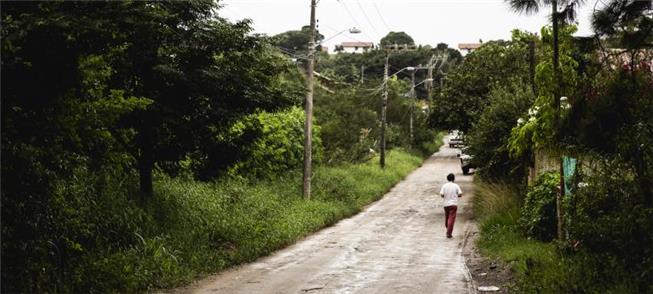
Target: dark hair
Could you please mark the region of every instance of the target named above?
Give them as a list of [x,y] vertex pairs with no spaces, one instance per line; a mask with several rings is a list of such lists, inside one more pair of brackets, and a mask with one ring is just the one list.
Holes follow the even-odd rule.
[[451,173],[447,175],[447,180],[453,182],[455,179],[455,175],[452,173]]

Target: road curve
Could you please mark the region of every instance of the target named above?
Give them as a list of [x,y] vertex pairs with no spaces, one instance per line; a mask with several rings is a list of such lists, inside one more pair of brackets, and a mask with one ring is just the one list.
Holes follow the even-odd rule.
[[[367,207],[363,212],[342,221],[269,256],[201,280],[175,292],[190,293],[436,293],[474,293],[471,278],[465,264],[462,252],[466,240],[465,233],[471,223],[471,198],[473,194],[472,176],[462,176],[456,149],[451,149],[445,144],[438,152],[426,160],[423,165],[398,184],[380,200]],[[446,239],[442,201],[437,193],[451,171],[456,175],[456,182],[461,185],[464,195],[459,204],[457,220],[452,239]]]

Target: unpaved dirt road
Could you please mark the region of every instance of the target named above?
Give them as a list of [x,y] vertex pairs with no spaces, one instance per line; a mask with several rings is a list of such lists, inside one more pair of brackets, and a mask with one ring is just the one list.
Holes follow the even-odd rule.
[[[380,200],[352,218],[346,219],[268,257],[212,276],[179,290],[185,293],[399,293],[474,293],[474,288],[462,254],[467,239],[464,234],[471,225],[472,176],[462,176],[456,149],[449,149],[445,143],[440,151],[425,161],[423,165],[398,184]],[[458,215],[452,239],[446,239],[442,203],[438,189],[446,180],[446,175],[451,172],[456,175],[456,181],[461,187],[464,194],[459,204]]]

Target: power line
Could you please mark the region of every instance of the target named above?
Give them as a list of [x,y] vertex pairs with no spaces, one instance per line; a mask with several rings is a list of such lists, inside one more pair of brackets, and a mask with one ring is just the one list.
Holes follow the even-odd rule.
[[[362,27],[358,22],[351,12],[347,5],[346,4],[343,0],[338,0],[339,4],[340,2],[350,17],[356,25],[360,28],[362,28]],[[368,35],[365,31],[366,30],[362,30],[362,32],[364,35],[372,40],[374,40],[374,38]]]
[[382,21],[384,25],[388,31],[389,32],[391,31],[387,23],[381,13],[375,1],[371,1],[376,11],[378,16],[379,16]]
[[[352,40],[363,43],[367,41],[363,41],[352,36],[350,35],[352,34],[344,34],[342,35]],[[325,24],[324,26],[328,29],[329,29],[334,32],[338,32],[338,30],[331,26]]]
[[356,4],[357,3],[360,10],[362,11],[365,18],[370,25],[373,30],[377,36],[377,37],[381,35],[379,33],[371,21],[369,17],[365,11],[365,10],[361,4],[359,0],[356,0]]

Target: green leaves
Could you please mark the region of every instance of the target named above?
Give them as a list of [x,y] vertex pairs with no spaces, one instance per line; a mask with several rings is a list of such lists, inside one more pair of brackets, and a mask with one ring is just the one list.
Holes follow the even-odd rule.
[[[305,118],[304,111],[298,107],[293,107],[287,110],[273,113],[261,112],[247,116],[233,125],[223,139],[227,144],[239,149],[239,158],[228,170],[228,174],[239,175],[256,178],[276,178],[280,173],[298,169],[303,163],[304,122]],[[320,127],[314,124],[313,133],[313,159],[319,162],[322,156],[322,142],[320,136]],[[247,142],[251,138],[252,142]]]
[[[556,124],[556,118],[558,114],[553,97],[554,90],[557,86],[554,80],[553,65],[549,58],[543,58],[536,67],[535,79],[537,86],[537,98],[530,109],[528,115],[520,116],[522,123],[518,123],[513,129],[509,145],[513,158],[522,158],[536,148],[551,150],[561,148],[556,136],[561,131]],[[561,79],[560,92],[563,97],[572,97],[576,91],[579,79],[577,70],[578,63],[573,56],[574,51],[572,34],[576,32],[576,26],[564,26],[559,30],[560,67]],[[552,29],[544,26],[541,31],[542,35],[542,41],[546,43],[552,41]],[[543,48],[545,56],[552,53],[549,47]],[[569,113],[563,109],[560,113],[563,120]],[[569,101],[565,101],[561,107],[569,107]]]
[[556,230],[556,204],[557,187],[559,183],[559,175],[554,172],[548,172],[539,176],[534,186],[531,187],[524,200],[521,210],[521,216],[519,220],[520,226],[524,229],[527,236],[534,237],[542,241],[550,241],[555,238]]
[[[518,80],[516,80],[505,86],[494,86],[489,95],[489,104],[484,110],[472,128],[467,137],[469,144],[468,153],[473,155],[479,169],[479,173],[486,178],[510,179],[517,182],[524,176],[525,168],[529,161],[524,157],[511,157],[509,152],[511,131],[517,120],[525,114],[534,101],[534,95],[529,86]],[[519,150],[514,152],[522,155],[523,150]]]
[[477,122],[488,103],[488,97],[492,88],[498,85],[508,85],[514,80],[519,80],[525,83],[529,82],[528,49],[528,43],[522,41],[526,37],[513,31],[514,41],[493,41],[485,43],[479,48],[467,55],[462,63],[448,74],[444,82],[445,85],[441,97],[435,97],[431,121],[432,125],[447,129],[458,129],[462,131],[467,131],[471,129],[473,124]]

